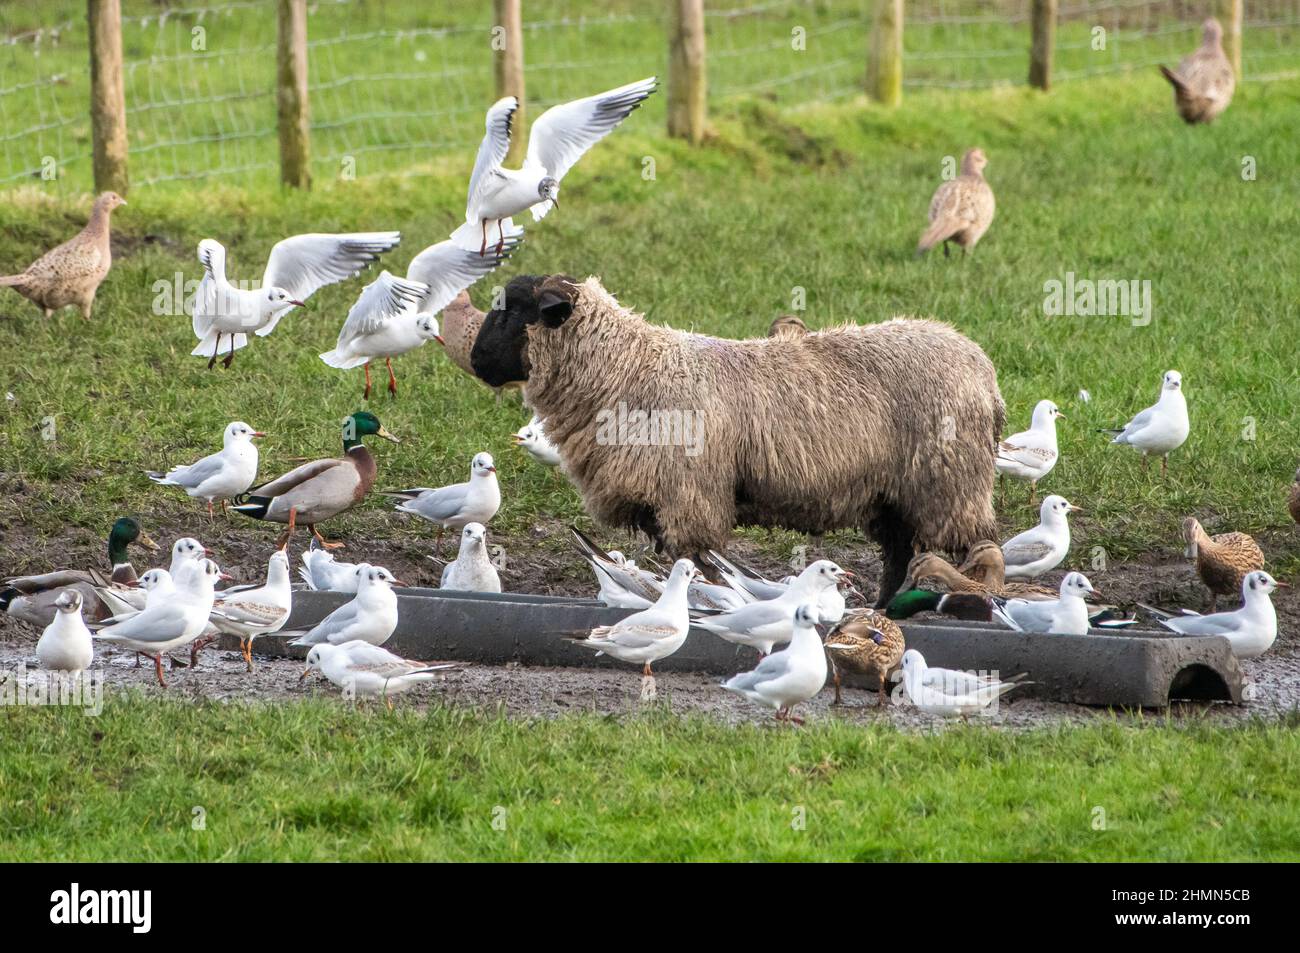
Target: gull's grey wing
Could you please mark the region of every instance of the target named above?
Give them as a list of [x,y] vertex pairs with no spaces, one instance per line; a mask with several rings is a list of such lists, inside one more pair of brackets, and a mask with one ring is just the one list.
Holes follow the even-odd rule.
[[1045,541],[1027,540],[1019,542],[1013,539],[1003,546],[1004,563],[1008,566],[1021,566],[1031,564],[1048,556],[1052,550],[1052,546]]
[[326,617],[311,630],[295,642],[296,645],[316,645],[327,641],[342,634],[351,626],[357,622],[359,615],[355,599],[339,607]]
[[423,282],[400,278],[385,270],[374,281],[365,286],[350,310],[338,338],[337,346],[341,348],[354,339],[379,331],[394,318],[402,314],[424,297],[429,288]]
[[183,488],[195,488],[219,471],[222,466],[222,462],[218,454],[212,454],[197,461],[193,464],[187,466],[175,468],[164,477]]
[[777,624],[788,618],[793,620],[793,612],[774,600],[772,601],[750,603],[730,611],[717,614],[698,621],[694,624],[710,630],[715,626],[740,634],[749,634],[762,627]]
[[429,491],[408,502],[405,507],[433,521],[449,519],[455,516],[463,510],[470,486],[466,483],[453,485]]
[[418,305],[418,313],[434,315],[440,312],[463,291],[491,272],[510,256],[522,239],[517,236],[507,236],[500,255],[496,254],[494,245],[486,256],[460,247],[453,240],[445,240],[422,250],[411,262],[407,269],[407,278],[425,284],[427,288]]
[[506,97],[499,100],[488,110],[485,120],[485,136],[481,143],[469,184],[466,212],[467,221],[476,221],[477,217],[475,213],[481,194],[492,175],[498,171],[510,148],[512,118],[519,105],[515,97]]
[[[365,233],[331,234],[311,233],[291,237],[278,242],[271,251],[262,280],[262,288],[281,287],[293,298],[304,301],[322,287],[353,277],[400,241],[400,232],[372,232]],[[271,333],[283,312],[257,331],[259,337]]]

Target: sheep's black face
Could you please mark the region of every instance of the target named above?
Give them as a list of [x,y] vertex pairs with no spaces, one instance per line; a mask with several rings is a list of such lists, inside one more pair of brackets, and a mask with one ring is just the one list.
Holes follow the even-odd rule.
[[471,364],[477,376],[490,386],[497,387],[528,380],[525,353],[527,324],[536,320],[537,303],[535,292],[546,276],[521,275],[512,279],[506,286],[504,308],[489,311],[483,321],[471,352]]
[[471,364],[476,375],[493,388],[528,380],[527,341],[527,327],[540,321],[548,327],[557,328],[571,314],[578,287],[564,276],[524,276],[513,278],[506,286],[504,307],[490,311],[485,317],[471,352]]

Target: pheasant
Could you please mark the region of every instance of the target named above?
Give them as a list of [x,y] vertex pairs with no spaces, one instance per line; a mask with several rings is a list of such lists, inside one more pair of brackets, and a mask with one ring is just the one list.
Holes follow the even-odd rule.
[[1210,123],[1229,106],[1235,89],[1235,72],[1223,49],[1222,42],[1222,27],[1215,18],[1204,20],[1202,44],[1197,50],[1182,60],[1176,71],[1160,65],[1161,72],[1174,88],[1176,109],[1187,124]]
[[462,291],[443,311],[440,319],[441,337],[446,353],[453,363],[472,376],[476,376],[471,363],[471,353],[485,314],[473,306],[468,292]]
[[1242,582],[1247,573],[1263,569],[1264,555],[1252,537],[1244,533],[1234,532],[1209,536],[1196,518],[1189,517],[1183,521],[1182,532],[1186,547],[1185,556],[1194,560],[1197,573],[1211,593],[1210,613],[1217,612],[1217,598],[1221,595],[1230,596],[1241,591]]
[[19,274],[0,277],[0,286],[10,287],[42,308],[47,319],[61,308],[76,305],[84,319],[90,318],[97,289],[110,270],[111,263],[109,219],[112,210],[127,203],[117,193],[109,191],[101,194],[95,201],[90,218],[84,229],[73,238],[48,252]]
[[982,175],[987,161],[982,149],[972,148],[964,154],[959,177],[940,185],[933,195],[928,213],[930,225],[918,241],[917,254],[921,255],[939,243],[943,243],[945,257],[949,254],[948,242],[955,242],[966,253],[972,250],[989,227],[994,217],[995,203],[993,192]]
[[836,625],[827,636],[825,645],[832,661],[832,674],[835,691],[834,706],[841,703],[841,669],[851,672],[876,677],[879,708],[886,704],[885,682],[890,673],[899,666],[906,647],[903,632],[895,622],[873,609],[864,609],[852,612]]

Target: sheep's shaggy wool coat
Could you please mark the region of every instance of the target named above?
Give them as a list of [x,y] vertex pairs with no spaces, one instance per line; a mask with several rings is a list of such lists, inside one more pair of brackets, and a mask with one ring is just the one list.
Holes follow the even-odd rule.
[[505,308],[488,313],[471,355],[476,374],[493,386],[524,380],[526,400],[542,418],[591,514],[607,524],[642,529],[674,555],[724,547],[735,524],[778,526],[816,534],[843,527],[860,528],[881,542],[886,560],[879,598],[886,601],[902,582],[914,546],[959,552],[996,531],[991,502],[995,451],[1006,416],[993,365],[977,345],[944,323],[896,318],[869,326],[851,325],[795,337],[734,341],[655,326],[619,304],[594,277],[579,284],[562,276],[521,276],[507,286]]

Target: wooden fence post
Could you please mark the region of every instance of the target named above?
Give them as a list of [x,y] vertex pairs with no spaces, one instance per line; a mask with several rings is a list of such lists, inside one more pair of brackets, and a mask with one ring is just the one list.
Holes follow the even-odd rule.
[[511,162],[519,162],[526,147],[526,115],[523,30],[522,25],[521,0],[494,0],[494,20],[493,43],[496,95],[498,99],[514,95],[519,105],[511,120],[511,145],[508,157]]
[[128,147],[123,78],[120,0],[88,0],[88,23],[90,38],[91,97],[90,104],[93,146],[93,170],[96,192],[111,190],[125,196],[128,190]]
[[903,61],[903,0],[874,0],[874,9],[867,77],[869,95],[877,101],[887,106],[897,106],[901,101]]
[[704,136],[706,121],[706,101],[705,24],[703,0],[669,0],[671,23],[668,86],[668,131],[671,136],[688,139],[692,144],[698,144]]
[[1050,89],[1055,36],[1058,10],[1058,0],[1032,0],[1031,11],[1031,29],[1032,33],[1029,72],[1029,85],[1046,91]]
[[1242,77],[1242,46],[1243,4],[1242,0],[1220,0],[1220,20],[1224,30],[1223,44],[1225,53],[1232,64],[1238,82]]
[[282,184],[297,188],[309,189],[311,184],[310,157],[310,131],[307,56],[307,15],[306,0],[278,0],[277,79],[277,100],[281,177]]

